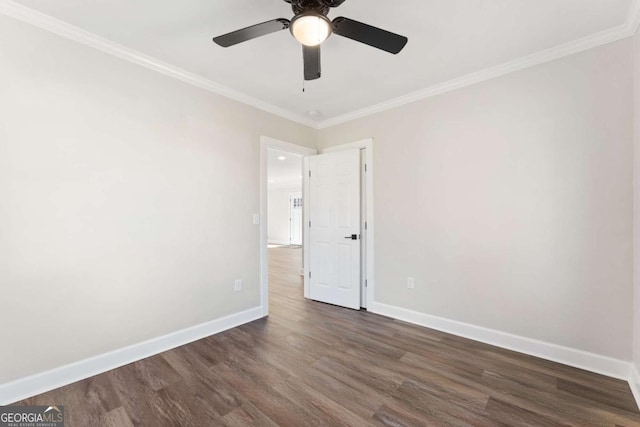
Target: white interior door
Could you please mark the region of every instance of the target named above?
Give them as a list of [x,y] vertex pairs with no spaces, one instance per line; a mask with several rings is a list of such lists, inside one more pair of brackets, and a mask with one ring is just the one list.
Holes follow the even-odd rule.
[[309,295],[311,299],[354,309],[360,309],[360,190],[360,153],[357,148],[333,153],[311,156],[309,160],[310,173],[308,202],[309,206]]
[[296,193],[290,193],[289,199],[290,203],[290,245],[302,245],[302,195],[301,191]]

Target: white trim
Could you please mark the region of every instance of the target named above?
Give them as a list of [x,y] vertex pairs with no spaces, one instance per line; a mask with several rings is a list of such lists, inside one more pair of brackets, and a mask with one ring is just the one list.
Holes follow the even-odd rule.
[[[364,149],[367,168],[366,179],[367,227],[366,254],[366,275],[367,283],[366,304],[368,309],[374,301],[375,289],[375,262],[374,239],[375,233],[374,210],[374,175],[375,171],[374,162],[374,141],[372,137],[357,141],[324,149],[323,148],[322,153],[326,153],[354,149]],[[305,298],[308,293],[308,272],[305,272]]]
[[[639,367],[634,363],[631,364],[631,370],[628,382],[637,406],[640,408],[640,376]],[[631,29],[634,34],[637,32],[640,21],[640,1],[634,1],[630,10],[627,20],[627,24]],[[640,172],[634,164],[633,172],[634,172],[633,182],[634,194],[634,213],[638,208],[638,203],[639,199],[635,196],[636,192],[636,188],[640,185]],[[637,38],[634,42],[634,73],[637,75],[640,71],[640,58],[637,53],[638,49]],[[639,265],[634,262],[633,276],[635,281],[639,280],[640,276]],[[634,139],[640,138],[640,128],[635,120],[634,122]],[[635,311],[639,310],[638,301],[638,296],[635,295],[633,307]],[[634,241],[634,246],[633,250],[636,255],[639,249]],[[636,101],[633,108],[636,110],[640,108],[640,104]],[[639,91],[637,78],[634,82],[636,91]],[[636,232],[637,225],[634,220],[634,232]],[[634,323],[637,322],[636,317],[639,313],[635,313],[634,319]],[[634,338],[632,343],[636,344]],[[634,326],[634,334],[635,332],[635,324]],[[634,350],[634,357],[636,355]]]
[[368,239],[367,218],[367,165],[366,150],[360,150],[360,187],[361,191],[360,204],[360,226],[361,236],[360,267],[360,287],[361,291],[360,300],[360,304],[361,308],[367,308],[368,301],[367,296],[367,243]]
[[435,85],[367,107],[322,121],[317,125],[318,129],[323,129],[397,107],[469,86],[544,63],[548,62],[622,39],[633,36],[640,22],[640,0],[634,0],[628,12],[625,24],[563,44],[486,69],[477,71],[467,75]]
[[313,128],[317,128],[317,122],[307,117],[282,108],[243,93],[150,56],[124,46],[30,8],[9,0],[0,0],[0,14],[5,15],[90,47],[94,48],[117,57],[192,85],[270,113]]
[[[260,136],[260,219],[260,281],[261,303],[263,312],[263,316],[268,316],[269,310],[268,291],[269,293],[268,278],[268,204],[268,149],[274,149],[303,156],[317,154],[317,150],[299,145],[279,140],[265,136]],[[303,205],[303,225],[305,220],[305,211]],[[304,246],[305,237],[303,233],[303,248]],[[303,197],[305,191],[303,187]],[[305,253],[307,249],[302,249]]]
[[633,395],[637,405],[640,407],[640,371],[639,373],[638,368],[635,364],[631,364],[631,371],[628,382]]
[[448,333],[507,349],[586,370],[608,376],[629,381],[631,370],[631,363],[601,355],[499,331],[435,316],[377,302],[373,302],[369,307],[369,311],[374,313]]
[[628,37],[633,36],[640,22],[640,0],[633,0],[626,19],[625,24],[490,68],[482,70],[371,106],[318,122],[298,113],[293,112],[235,90],[126,47],[10,0],[0,0],[0,14],[5,15],[107,53],[228,98],[241,102],[259,109],[315,129],[322,129],[454,90],[567,56]]
[[[631,364],[630,375],[628,381],[637,406],[640,408],[640,373],[636,364]],[[628,14],[627,23],[633,34],[635,34],[640,23],[640,1],[634,1]],[[638,54],[634,55],[635,61],[635,71],[636,75],[640,71]],[[638,181],[638,175],[639,171],[634,166],[634,188],[637,187]],[[637,139],[640,129],[636,124],[634,131],[636,134]],[[637,270],[639,266],[634,265],[634,276],[638,276]],[[636,109],[640,108],[640,105],[635,104],[634,108]],[[638,248],[634,246],[634,252],[638,250]],[[635,51],[637,52],[637,47],[635,47]],[[637,309],[637,308],[634,303],[634,308]]]
[[303,273],[302,271],[303,279],[303,294],[304,298],[309,299],[310,297],[309,269],[310,263],[310,240],[309,235],[310,227],[308,223],[310,216],[309,203],[306,195],[310,194],[310,182],[309,178],[310,168],[310,160],[308,156],[303,159]]
[[634,36],[640,24],[640,0],[633,0],[629,10],[625,24],[629,36]]
[[258,319],[262,317],[262,310],[260,306],[237,313],[126,347],[99,355],[0,385],[0,405],[7,405],[105,372],[143,359],[224,331]]

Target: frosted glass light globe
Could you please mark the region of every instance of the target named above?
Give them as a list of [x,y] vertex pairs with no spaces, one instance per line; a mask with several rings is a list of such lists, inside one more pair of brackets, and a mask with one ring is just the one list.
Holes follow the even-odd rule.
[[309,14],[311,15],[300,15],[293,20],[291,26],[291,32],[296,39],[303,45],[312,47],[317,46],[327,39],[331,33],[331,25],[328,19],[321,15]]

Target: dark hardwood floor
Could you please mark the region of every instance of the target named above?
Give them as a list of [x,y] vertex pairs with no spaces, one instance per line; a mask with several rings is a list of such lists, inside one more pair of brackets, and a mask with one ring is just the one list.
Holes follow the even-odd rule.
[[64,404],[68,426],[313,426],[317,425],[460,426],[640,426],[640,416],[629,388],[625,382],[364,312],[358,312],[304,300],[299,272],[301,249],[277,248],[270,250],[271,312],[269,317],[21,402],[25,404]]

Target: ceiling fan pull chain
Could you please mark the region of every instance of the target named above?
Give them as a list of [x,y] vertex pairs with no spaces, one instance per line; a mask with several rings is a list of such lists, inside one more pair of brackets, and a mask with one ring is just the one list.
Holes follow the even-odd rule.
[[303,82],[302,87],[302,92],[305,93],[305,79],[303,79],[302,84]]

